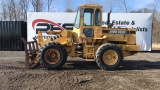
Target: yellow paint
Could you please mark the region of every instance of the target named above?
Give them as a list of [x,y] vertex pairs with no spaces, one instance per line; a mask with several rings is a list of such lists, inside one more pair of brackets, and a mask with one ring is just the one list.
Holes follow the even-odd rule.
[[118,59],[118,55],[115,51],[111,50],[107,50],[109,51],[105,51],[103,55],[103,60],[105,64],[109,65],[113,65],[117,63]]
[[[77,54],[75,50],[78,44],[80,44],[83,46],[82,55],[79,55],[83,58],[87,60],[86,61],[89,59],[91,59],[95,60],[95,53],[100,46],[105,43],[115,43],[122,51],[124,56],[127,56],[132,55],[139,51],[140,49],[139,45],[136,44],[136,34],[130,33],[131,31],[135,31],[135,29],[131,28],[113,28],[115,27],[102,28],[102,23],[98,26],[95,25],[95,22],[93,26],[83,26],[84,18],[82,15],[80,18],[80,28],[77,28],[73,27],[73,31],[63,30],[55,32],[56,31],[48,30],[47,33],[50,34],[60,34],[63,36],[60,38],[58,38],[53,41],[52,40],[51,38],[47,39],[48,40],[43,40],[42,34],[43,33],[39,31],[38,34],[38,43],[40,46],[41,47],[50,42],[55,42],[62,44],[66,49],[69,56],[72,57],[77,57],[78,54]],[[94,15],[96,9],[100,9],[100,17],[101,15],[100,21],[102,21],[102,6],[98,5],[90,5],[84,4],[86,5],[81,5],[81,8],[85,9],[86,8],[93,8],[94,10]],[[86,37],[83,31],[86,28],[92,28],[94,33],[93,37]],[[110,31],[112,32],[116,30],[128,32],[124,34],[114,33],[107,33]],[[113,63],[112,61],[111,63],[106,60],[105,62],[110,64],[108,65],[110,65],[114,64],[114,60],[116,63],[116,60],[112,59]],[[105,53],[110,53],[114,55],[116,58],[116,54],[114,52],[110,51]],[[106,58],[105,55],[104,58]],[[106,57],[109,58],[109,56]]]

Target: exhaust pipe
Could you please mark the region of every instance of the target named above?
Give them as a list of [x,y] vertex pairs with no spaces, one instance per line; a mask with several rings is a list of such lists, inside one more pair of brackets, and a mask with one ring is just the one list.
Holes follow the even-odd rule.
[[108,18],[107,22],[108,28],[110,28],[114,25],[111,23],[110,22],[110,15],[112,11],[110,9],[110,13],[109,11],[108,16],[107,20]]

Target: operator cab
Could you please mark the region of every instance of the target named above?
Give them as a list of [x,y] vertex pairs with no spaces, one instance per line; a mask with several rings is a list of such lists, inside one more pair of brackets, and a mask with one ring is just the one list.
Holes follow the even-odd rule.
[[102,37],[102,22],[101,24],[102,20],[102,6],[98,5],[90,4],[92,5],[82,5],[78,7],[78,9],[74,25],[73,30],[73,39],[74,39],[73,41],[78,43],[82,43],[82,39],[93,38],[98,38]]

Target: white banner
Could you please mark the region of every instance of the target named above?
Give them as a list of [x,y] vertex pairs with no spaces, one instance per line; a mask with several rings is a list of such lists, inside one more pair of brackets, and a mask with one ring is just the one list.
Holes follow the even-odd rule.
[[[152,33],[152,14],[150,13],[111,13],[110,22],[111,24],[112,22],[114,26],[112,27],[119,27],[136,28],[136,41],[140,46],[141,51],[151,51],[152,39],[151,41]],[[28,41],[32,41],[33,39],[31,38],[36,37],[37,37],[37,31],[40,30],[45,32],[50,29],[51,30],[57,30],[61,28],[66,28],[64,29],[72,30],[74,22],[76,15],[76,13],[67,13],[49,12],[28,12],[27,15],[27,39]],[[103,27],[107,27],[107,13],[103,13],[103,20],[102,18]],[[45,33],[43,33],[44,39],[49,38],[47,37],[50,36]]]

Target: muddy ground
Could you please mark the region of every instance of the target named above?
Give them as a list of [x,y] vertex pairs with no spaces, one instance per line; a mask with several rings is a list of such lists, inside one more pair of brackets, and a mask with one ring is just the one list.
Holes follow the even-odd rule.
[[126,57],[124,60],[123,66],[118,69],[119,70],[111,71],[106,71],[102,70],[93,62],[86,62],[77,58],[72,59],[68,57],[68,60],[64,66],[61,70],[51,70],[49,71],[41,67],[40,68],[31,70],[32,69],[25,69],[24,64],[24,52],[0,52],[0,90],[34,90],[32,89],[39,90],[92,90],[118,90],[116,89],[125,90],[159,90],[160,88],[160,53],[139,53],[133,56]]

